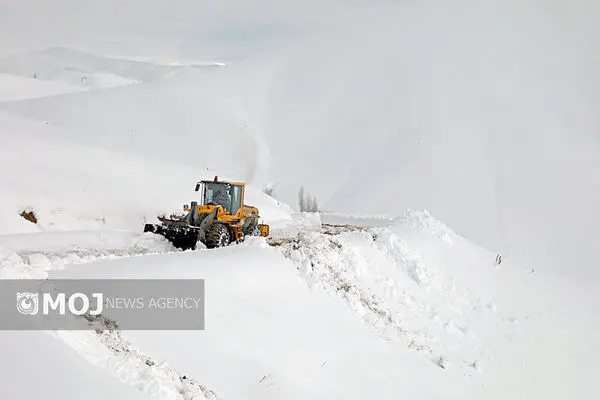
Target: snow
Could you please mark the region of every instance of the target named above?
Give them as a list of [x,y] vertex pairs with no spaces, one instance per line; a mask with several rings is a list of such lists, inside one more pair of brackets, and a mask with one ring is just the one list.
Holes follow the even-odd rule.
[[[445,398],[460,385],[450,383],[433,364],[424,363],[401,347],[394,348],[381,341],[339,303],[328,297],[310,291],[296,274],[296,269],[275,250],[259,239],[241,246],[214,251],[180,253],[175,256],[145,257],[141,260],[123,259],[116,262],[99,262],[51,273],[52,277],[173,278],[206,278],[206,330],[202,332],[155,332],[135,331],[123,332],[126,338],[156,358],[168,360],[212,389],[222,398],[319,398],[364,398],[370,396],[386,399],[391,393],[422,398]],[[417,377],[430,373],[439,378],[440,386],[431,387]]]
[[[225,398],[467,398],[594,399],[600,306],[596,288],[599,231],[600,155],[598,132],[598,3],[585,0],[567,2],[501,1],[410,2],[368,1],[243,2],[231,0],[199,5],[191,0],[82,3],[76,0],[4,2],[0,11],[0,278],[105,277],[151,278],[202,277],[207,282],[207,329],[201,332],[115,331],[1,332],[0,395],[7,398],[167,398],[187,400]],[[268,240],[258,238],[224,249],[181,252],[160,237],[142,233],[143,225],[163,214],[177,213],[197,196],[195,182],[214,178],[248,181],[246,203],[257,207],[272,231]],[[318,213],[296,213],[296,195],[301,184],[326,211]],[[20,217],[21,212],[34,212],[37,224]],[[272,198],[261,191],[267,183],[275,189]]]
[[87,399],[105,399],[109,398],[128,399],[143,399],[147,398],[140,392],[129,386],[119,384],[117,379],[107,374],[102,373],[100,369],[85,360],[74,351],[63,340],[43,332],[34,332],[12,331],[0,333],[1,351],[4,359],[9,365],[2,368],[1,389],[2,397],[17,399],[31,399],[50,398],[70,400],[79,400],[83,395]]
[[165,362],[156,363],[152,358],[142,352],[123,338],[119,331],[105,331],[98,333],[83,331],[60,331],[57,335],[79,353],[84,359],[109,371],[122,382],[134,387],[153,398],[164,398],[182,400],[214,400],[218,398],[214,392],[205,386],[200,384],[192,378],[178,373],[172,366]]
[[[554,2],[548,8],[533,1],[484,2],[466,1],[450,2],[430,1],[377,8],[313,33],[290,49],[271,83],[270,116],[268,139],[273,157],[271,179],[282,182],[279,195],[291,204],[301,183],[325,208],[344,213],[397,215],[407,208],[428,209],[466,237],[476,238],[481,244],[546,269],[552,268],[580,281],[598,278],[597,269],[589,267],[599,257],[596,241],[600,234],[597,209],[600,191],[599,118],[592,105],[599,102],[598,56],[598,30],[592,21],[600,15],[598,4],[590,1]],[[573,253],[586,260],[574,269],[570,266]]]
[[[599,328],[600,319],[594,314],[599,304],[597,298],[577,295],[554,277],[531,271],[509,261],[497,265],[493,254],[456,235],[449,241],[446,235],[440,236],[441,223],[425,212],[412,211],[388,228],[374,228],[332,236],[312,232],[301,234],[297,243],[285,245],[284,254],[296,263],[299,271],[309,286],[341,300],[386,341],[411,350],[425,359],[440,366],[457,379],[467,378],[473,387],[485,387],[486,398],[560,398],[564,397],[593,398],[590,388],[578,384],[592,378],[594,362],[590,355],[598,353],[598,343],[585,338],[585,332],[592,332]],[[479,398],[472,392],[468,398]],[[580,336],[581,340],[574,340],[574,335]],[[573,312],[564,312],[572,306]]]
[[[0,130],[11,137],[2,148],[4,156],[0,160],[0,167],[6,171],[19,171],[19,174],[3,174],[0,178],[0,184],[7,189],[0,194],[4,206],[0,215],[4,217],[0,226],[0,233],[26,233],[42,230],[100,230],[123,229],[141,232],[145,221],[156,222],[156,216],[163,214],[181,213],[183,204],[187,204],[198,195],[193,190],[197,181],[203,179],[212,179],[216,173],[204,168],[192,168],[162,161],[158,163],[151,158],[142,158],[74,143],[65,138],[61,129],[0,113]],[[248,188],[247,203],[259,207],[265,222],[291,220],[288,209],[255,188]],[[38,217],[39,227],[34,228],[26,221],[15,215],[32,208]]]
[[[425,211],[410,210],[387,227],[366,227],[334,234],[300,229],[296,239],[271,247],[262,237],[223,249],[180,252],[150,234],[108,233],[104,242],[89,232],[48,232],[26,235],[31,246],[19,249],[9,234],[3,243],[18,250],[3,249],[0,265],[2,277],[99,278],[202,278],[206,280],[206,331],[117,331],[100,335],[85,331],[65,331],[54,334],[89,362],[128,385],[150,395],[165,398],[188,399],[213,393],[216,398],[350,398],[412,396],[423,398],[482,398],[562,398],[574,394],[579,398],[591,398],[589,386],[571,383],[592,378],[599,343],[581,338],[581,332],[593,332],[600,327],[597,298],[578,293],[550,274],[526,269],[508,259],[498,266],[492,253],[455,234]],[[35,249],[44,242],[49,246]]]
[[[142,83],[50,98],[38,98],[1,104],[0,109],[65,128],[68,140],[127,154],[157,157],[244,178],[259,187],[269,180],[278,184],[278,199],[293,206],[299,185],[315,195],[324,208],[343,213],[397,215],[407,208],[427,208],[464,236],[476,238],[483,245],[543,268],[556,270],[582,281],[596,276],[596,269],[581,266],[574,271],[568,267],[573,252],[585,257],[586,265],[597,258],[598,219],[595,209],[600,191],[597,102],[599,90],[596,17],[600,14],[597,4],[585,0],[542,7],[533,1],[481,2],[462,0],[456,4],[435,1],[420,4],[317,2],[241,5],[231,1],[200,8],[185,0],[179,2],[182,12],[132,3],[118,6],[125,14],[113,16],[114,1],[94,6],[92,15],[72,1],[61,0],[58,8],[41,6],[49,21],[27,18],[47,28],[49,37],[6,54],[7,69],[14,74],[30,77],[33,65],[70,66],[97,73],[123,74],[123,65],[133,67],[126,79]],[[23,8],[13,5],[3,26],[12,36],[31,44],[31,34],[14,28],[15,18],[25,19]],[[203,146],[202,162],[195,164],[197,146]],[[164,151],[166,136],[178,151]],[[223,163],[222,152],[228,152],[235,161]],[[191,68],[199,59],[203,68]],[[177,71],[163,74],[165,66]],[[222,140],[209,140],[217,133]]]
[[0,102],[9,101],[20,100],[37,97],[44,97],[83,90],[81,88],[64,83],[49,81],[44,81],[30,77],[24,77],[20,78],[9,74],[0,73]]
[[346,225],[367,226],[372,227],[389,225],[394,218],[392,217],[380,215],[374,215],[346,214],[327,212],[321,212],[321,219],[323,223],[333,225]]

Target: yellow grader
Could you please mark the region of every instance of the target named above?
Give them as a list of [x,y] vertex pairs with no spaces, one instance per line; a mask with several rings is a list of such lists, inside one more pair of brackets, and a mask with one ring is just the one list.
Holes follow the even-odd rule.
[[169,218],[159,217],[160,224],[145,224],[143,232],[150,232],[161,235],[168,239],[174,246],[183,250],[195,249],[198,242],[202,243],[208,248],[214,248],[226,246],[233,242],[239,243],[247,236],[261,236],[265,237],[269,235],[269,226],[260,223],[259,209],[244,204],[245,188],[245,183],[220,181],[215,177],[213,181],[206,180],[198,182],[195,188],[195,192],[200,192],[200,205],[196,200],[183,207],[185,214],[179,216],[173,215]]

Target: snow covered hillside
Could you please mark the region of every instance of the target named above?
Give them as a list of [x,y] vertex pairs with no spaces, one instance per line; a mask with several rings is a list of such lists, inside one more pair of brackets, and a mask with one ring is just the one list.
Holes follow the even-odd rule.
[[4,361],[9,359],[11,364],[1,369],[2,375],[0,392],[4,398],[25,399],[51,398],[56,399],[96,399],[100,400],[109,398],[120,399],[132,399],[141,400],[147,398],[144,394],[132,387],[120,384],[117,379],[109,375],[101,373],[98,369],[80,356],[61,339],[42,332],[3,332],[1,336],[2,343],[0,347]]
[[[590,267],[599,256],[600,218],[596,208],[600,201],[600,121],[594,105],[600,102],[599,56],[600,32],[595,22],[600,16],[600,3],[588,1],[553,1],[549,4],[532,1],[413,1],[359,15],[309,35],[290,50],[270,85],[268,139],[273,157],[273,179],[280,181],[286,200],[291,202],[300,183],[317,196],[325,208],[344,213],[397,214],[407,207],[426,208],[460,232],[486,246],[547,269],[552,268],[572,277],[599,279],[597,269]],[[302,168],[281,168],[293,160],[306,166]],[[574,252],[582,262],[576,267],[570,265]]]
[[[595,208],[600,201],[600,151],[596,108],[600,93],[597,19],[600,13],[597,2],[556,0],[546,7],[534,1],[429,1],[397,4],[390,2],[283,2],[275,7],[266,2],[253,3],[252,7],[233,0],[200,6],[188,0],[180,0],[168,7],[148,6],[146,2],[108,2],[85,6],[70,0],[35,5],[42,20],[18,2],[4,7],[0,73],[65,84],[63,96],[46,98],[20,93],[1,105],[0,109],[63,128],[67,139],[105,149],[177,161],[198,168],[209,167],[262,185],[268,181],[277,182],[278,199],[293,205],[300,184],[316,195],[323,207],[336,212],[396,215],[408,207],[429,209],[462,234],[540,268],[551,268],[582,279],[598,277],[594,268],[568,266],[573,252],[579,254],[585,266],[598,257],[596,242],[600,224]],[[38,27],[45,32],[43,40],[18,24]],[[177,151],[165,151],[165,137]],[[232,161],[224,162],[222,151],[230,152]],[[204,147],[200,163],[195,148]],[[59,89],[40,88],[47,94]],[[113,7],[123,12],[115,17]]]
[[[1,277],[112,278],[205,278],[207,285],[206,331],[117,331],[101,334],[90,331],[60,331],[51,335],[63,342],[35,334],[10,335],[3,346],[28,345],[34,337],[56,351],[66,344],[82,356],[101,375],[106,374],[151,396],[182,399],[201,398],[382,398],[510,398],[555,399],[570,397],[594,399],[593,380],[595,357],[600,347],[586,335],[600,328],[597,299],[565,285],[553,276],[506,261],[498,266],[492,253],[459,236],[426,212],[408,211],[388,225],[325,233],[309,230],[267,244],[262,238],[224,249],[178,252],[162,239],[149,234],[104,231],[100,237],[79,232],[52,232],[21,236],[28,245],[19,242],[17,234],[2,237]],[[53,356],[42,352],[39,360],[53,360]],[[12,366],[26,374],[27,364]],[[55,378],[59,385],[68,386],[68,381]]]
[[[468,389],[456,384],[437,367],[420,359],[405,348],[384,343],[338,301],[324,294],[309,291],[291,263],[283,258],[278,251],[262,243],[252,243],[221,251],[203,252],[95,263],[50,274],[59,277],[188,278],[201,277],[207,279],[207,301],[206,332],[156,332],[136,331],[126,332],[123,336],[157,359],[166,360],[215,391],[220,397],[241,399],[274,398],[297,399],[308,398],[389,398],[393,394],[412,396],[420,398],[444,398],[449,394]],[[437,387],[431,387],[420,380],[429,373],[441,384]],[[240,259],[245,267],[240,269]],[[68,342],[77,338],[67,337]]]
[[[361,1],[245,2],[230,0],[200,4],[192,0],[156,1],[5,0],[0,9],[0,278],[206,278],[206,329],[202,331],[104,331],[1,332],[0,398],[233,399],[453,399],[596,399],[595,364],[600,351],[600,299],[597,294],[600,229],[600,126],[595,104],[600,103],[598,3],[585,0],[520,1],[428,0],[419,2]],[[272,235],[222,249],[181,252],[161,237],[142,233],[143,225],[196,199],[195,182],[216,176],[248,182],[245,202],[258,208]],[[327,212],[317,214],[295,212],[296,196],[302,184]],[[273,198],[261,190],[269,182],[275,186]]]
[[[181,212],[182,206],[195,198],[194,186],[197,181],[203,179],[212,179],[216,173],[207,168],[183,166],[163,160],[158,163],[155,159],[99,148],[69,140],[62,129],[0,112],[0,130],[6,138],[1,150],[0,167],[7,172],[0,177],[0,183],[4,189],[0,195],[3,207],[0,211],[0,234],[44,231],[48,230],[125,229],[134,231],[142,229],[145,221],[154,222],[157,215]],[[250,187],[247,193],[247,202],[260,208],[262,217],[276,225],[291,220],[288,207],[267,196],[256,188]],[[33,210],[39,223],[34,225],[20,217],[19,212]]]

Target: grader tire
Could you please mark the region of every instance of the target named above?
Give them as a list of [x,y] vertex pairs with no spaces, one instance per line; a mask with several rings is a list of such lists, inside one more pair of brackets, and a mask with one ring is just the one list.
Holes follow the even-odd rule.
[[260,236],[261,233],[257,223],[255,222],[251,222],[253,223],[250,223],[246,230],[245,236]]
[[214,248],[223,247],[229,245],[231,241],[231,233],[229,227],[224,224],[220,223],[213,223],[206,233],[205,237],[206,247],[210,249]]

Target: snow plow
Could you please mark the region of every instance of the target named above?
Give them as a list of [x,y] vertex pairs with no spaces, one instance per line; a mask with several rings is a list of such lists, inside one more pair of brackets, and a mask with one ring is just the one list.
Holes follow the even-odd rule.
[[143,232],[150,232],[164,236],[176,247],[185,250],[191,249],[195,250],[198,242],[202,243],[208,248],[216,248],[226,246],[234,242],[239,244],[247,236],[261,236],[265,237],[269,235],[269,225],[259,223],[260,219],[258,208],[244,204],[245,183],[220,181],[216,176],[212,182],[207,180],[198,182],[195,188],[195,192],[200,192],[200,203],[194,201],[183,207],[185,215],[173,215],[169,218],[159,217],[160,224],[145,224]]

